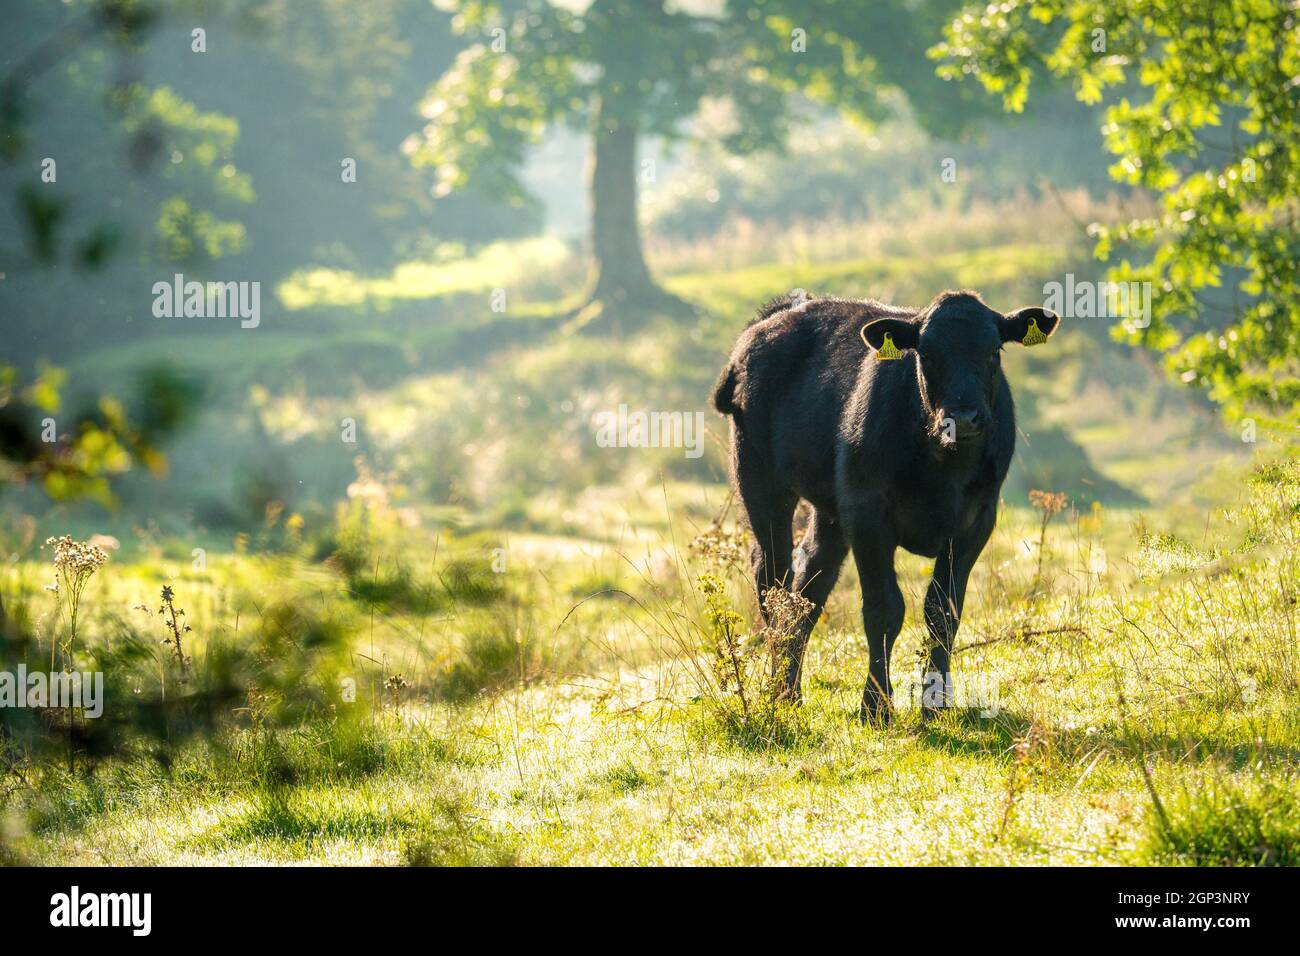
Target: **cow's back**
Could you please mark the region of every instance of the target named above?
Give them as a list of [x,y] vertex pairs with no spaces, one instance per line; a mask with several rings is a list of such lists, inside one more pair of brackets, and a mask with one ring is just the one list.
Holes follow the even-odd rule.
[[910,317],[913,313],[870,300],[816,299],[780,310],[756,321],[740,337],[715,391],[715,407],[734,418],[737,440],[747,443],[747,453],[760,455],[775,478],[792,491],[821,508],[833,506],[835,455],[843,412],[857,388],[861,374],[870,374],[866,348],[859,335],[863,325],[882,316]]

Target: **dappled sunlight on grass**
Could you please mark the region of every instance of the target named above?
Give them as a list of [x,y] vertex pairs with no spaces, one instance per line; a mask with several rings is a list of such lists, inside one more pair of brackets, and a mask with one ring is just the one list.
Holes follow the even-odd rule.
[[484,292],[497,288],[508,290],[530,283],[534,276],[554,270],[570,261],[573,253],[564,243],[551,236],[518,241],[491,243],[469,257],[458,247],[450,247],[432,260],[401,263],[387,276],[366,277],[346,270],[320,268],[304,270],[288,277],[276,291],[282,305],[291,312],[323,306],[332,308],[366,306],[382,310],[397,301],[427,299],[459,293]]

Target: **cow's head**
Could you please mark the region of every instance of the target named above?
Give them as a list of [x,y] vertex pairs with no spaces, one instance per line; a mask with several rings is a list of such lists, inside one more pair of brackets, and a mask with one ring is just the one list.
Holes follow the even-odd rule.
[[1033,346],[1046,341],[1059,325],[1059,315],[1041,308],[1027,307],[1005,315],[992,310],[973,292],[945,292],[914,318],[880,318],[861,328],[862,338],[877,360],[901,359],[915,361],[921,402],[929,418],[929,435],[948,448],[980,438],[993,423],[992,406],[1002,378],[1000,359],[1003,344],[1011,341]]

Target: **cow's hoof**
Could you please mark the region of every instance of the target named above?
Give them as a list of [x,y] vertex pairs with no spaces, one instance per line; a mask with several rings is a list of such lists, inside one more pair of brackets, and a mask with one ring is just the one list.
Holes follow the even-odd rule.
[[929,723],[939,718],[946,712],[945,708],[922,707],[920,711],[921,718],[924,723]]

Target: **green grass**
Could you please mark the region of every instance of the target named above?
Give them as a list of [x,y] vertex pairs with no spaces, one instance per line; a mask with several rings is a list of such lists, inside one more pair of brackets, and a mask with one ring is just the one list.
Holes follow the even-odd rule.
[[[1227,544],[1191,570],[1162,567],[1147,547],[1124,548],[1130,515],[1087,512],[1049,527],[1044,594],[1031,598],[1033,514],[1009,508],[976,572],[957,657],[959,676],[993,679],[1001,695],[992,715],[962,709],[927,724],[908,708],[888,730],[862,726],[855,720],[866,658],[853,618],[854,582],[842,584],[809,650],[805,705],[758,732],[735,722],[735,709],[701,678],[692,644],[704,624],[691,569],[630,560],[629,599],[599,599],[577,606],[557,594],[566,574],[582,579],[582,562],[516,562],[493,605],[479,609],[456,598],[452,615],[371,616],[363,597],[326,596],[359,652],[388,664],[363,677],[359,701],[297,725],[228,729],[220,745],[188,744],[163,768],[143,756],[107,760],[72,777],[53,769],[11,804],[10,847],[29,861],[91,863],[591,863],[1292,864],[1297,828],[1293,765],[1300,752],[1296,647],[1300,466],[1285,458],[1280,468],[1262,470],[1233,512],[1215,519],[1212,538]],[[925,562],[902,562],[910,616],[893,661],[900,682],[921,647],[918,602]],[[397,669],[411,680],[399,698],[366,690]],[[106,576],[95,602],[111,604],[122,583]],[[285,575],[286,565],[264,562],[244,575]],[[745,584],[737,575],[729,585],[737,607],[746,608]],[[1100,548],[1109,556],[1104,572],[1088,557]],[[471,561],[460,544],[445,561]]]
[[1203,866],[1300,866],[1300,800],[1297,796],[1297,780],[1281,775],[1277,777],[1246,781],[1216,780],[1194,790],[1182,790],[1171,800],[1165,800],[1148,812],[1147,839],[1139,848],[1140,859],[1157,864]]

